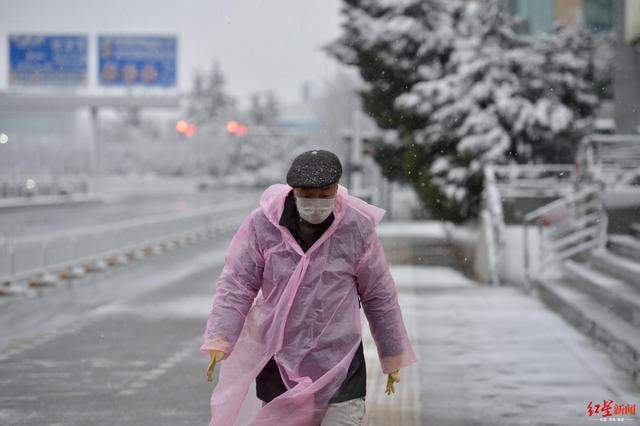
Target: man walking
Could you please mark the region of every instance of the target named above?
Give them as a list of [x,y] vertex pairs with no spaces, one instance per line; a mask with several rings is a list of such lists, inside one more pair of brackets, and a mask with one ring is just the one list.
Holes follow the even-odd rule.
[[361,336],[360,305],[366,315],[377,349],[383,372],[388,375],[387,394],[393,392],[393,384],[399,381],[398,369],[418,361],[406,333],[397,299],[396,289],[375,230],[385,211],[347,194],[347,189],[339,185],[342,169],[339,159],[330,151],[314,150],[303,153],[294,160],[287,174],[287,185],[274,184],[262,193],[259,207],[249,214],[232,239],[207,322],[201,351],[212,356],[207,373],[210,381],[216,361],[223,360],[219,382],[211,397],[211,425],[231,425],[239,422],[239,414],[250,407],[252,395],[247,398],[249,385],[255,379],[257,396],[263,404],[250,422],[255,425],[359,425],[364,415],[366,373]]

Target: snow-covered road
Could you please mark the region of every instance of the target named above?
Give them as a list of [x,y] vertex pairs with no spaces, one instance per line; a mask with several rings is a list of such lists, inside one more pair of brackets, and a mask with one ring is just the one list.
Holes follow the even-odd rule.
[[112,193],[106,194],[105,202],[101,203],[60,205],[41,207],[31,207],[0,210],[0,235],[8,238],[44,234],[73,228],[100,225],[143,217],[185,212],[203,207],[212,207],[226,203],[238,202],[245,199],[257,199],[258,191],[245,189],[241,190],[230,188],[198,192],[194,190],[181,192],[171,191],[156,193],[141,194],[130,191],[126,193]]
[[[128,266],[104,280],[51,290],[61,293],[58,297],[23,300],[0,312],[3,335],[0,351],[0,424],[23,425],[207,425],[209,418],[209,400],[214,382],[206,382],[205,371],[208,359],[197,351],[230,234],[217,241],[203,242]],[[368,377],[366,425],[547,424],[568,425],[588,424],[587,404],[605,399],[638,403],[640,392],[630,378],[616,369],[608,356],[537,300],[512,287],[490,287],[477,284],[449,267],[428,265],[392,265],[392,273],[396,279],[407,326],[420,359],[418,363],[401,371],[402,380],[391,397],[384,394],[386,377],[382,374],[370,336],[365,336]]]

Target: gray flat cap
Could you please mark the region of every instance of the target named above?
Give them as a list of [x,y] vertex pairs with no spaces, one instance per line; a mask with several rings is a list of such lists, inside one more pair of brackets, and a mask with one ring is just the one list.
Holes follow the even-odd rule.
[[301,154],[294,159],[289,169],[286,177],[288,186],[296,187],[319,188],[327,186],[338,181],[342,174],[342,166],[338,157],[332,152],[325,150],[311,150]]

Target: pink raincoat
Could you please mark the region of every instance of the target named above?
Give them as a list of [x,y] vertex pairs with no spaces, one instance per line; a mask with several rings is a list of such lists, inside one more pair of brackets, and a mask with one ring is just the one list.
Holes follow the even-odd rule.
[[[259,206],[246,217],[231,241],[209,315],[200,351],[208,355],[208,350],[217,349],[230,355],[221,363],[219,380],[211,396],[211,426],[225,426],[242,424],[261,425],[320,425],[330,399],[341,386],[361,339],[361,319],[358,298],[359,296],[375,342],[383,373],[388,373],[418,361],[407,335],[397,298],[397,290],[375,230],[385,211],[348,194],[347,189],[339,184],[334,207],[334,222],[305,254],[287,228],[279,224],[286,196],[292,188],[284,184],[274,184],[263,192]],[[247,392],[256,377],[273,355],[287,390],[262,408],[254,392]]]

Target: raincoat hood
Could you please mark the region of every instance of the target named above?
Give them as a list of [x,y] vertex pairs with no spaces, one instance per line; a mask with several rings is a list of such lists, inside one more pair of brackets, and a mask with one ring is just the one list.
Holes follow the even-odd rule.
[[[338,186],[332,224],[305,253],[287,229],[279,224],[285,199],[292,186],[274,183],[263,192],[258,207],[247,216],[232,239],[225,257],[225,265],[218,281],[200,351],[206,354],[215,348],[229,354],[221,364],[219,380],[211,396],[211,425],[319,425],[330,401],[346,377],[348,368],[361,341],[362,316],[359,307],[360,300],[375,342],[383,374],[418,361],[409,341],[397,300],[396,288],[375,229],[386,211],[348,194],[346,187]],[[287,390],[262,408],[254,392],[249,392],[255,378],[272,356],[275,360]]]

